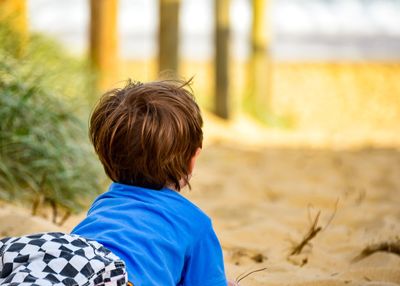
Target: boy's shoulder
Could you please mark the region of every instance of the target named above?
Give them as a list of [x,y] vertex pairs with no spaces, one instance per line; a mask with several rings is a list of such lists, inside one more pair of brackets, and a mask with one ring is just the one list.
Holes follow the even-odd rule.
[[88,214],[101,208],[114,208],[121,212],[137,213],[142,212],[155,212],[159,214],[163,213],[182,221],[196,223],[197,226],[207,227],[211,225],[211,220],[205,212],[188,199],[178,192],[167,188],[163,188],[159,190],[152,190],[139,187],[116,183],[112,183],[108,191],[98,197],[93,204]]

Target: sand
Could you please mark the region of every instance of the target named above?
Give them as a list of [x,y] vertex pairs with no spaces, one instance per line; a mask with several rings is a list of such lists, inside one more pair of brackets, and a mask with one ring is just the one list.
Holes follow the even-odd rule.
[[[233,280],[241,274],[263,268],[267,269],[250,275],[239,283],[244,286],[269,285],[325,285],[400,285],[400,256],[389,252],[378,252],[358,261],[352,261],[367,246],[382,242],[397,241],[400,233],[400,140],[394,134],[368,134],[352,137],[347,134],[334,137],[322,134],[298,134],[280,131],[266,131],[242,121],[230,124],[207,119],[205,129],[206,139],[204,148],[192,180],[192,191],[184,190],[183,194],[196,203],[210,215],[223,248],[228,278]],[[68,231],[82,218],[84,214],[69,220],[65,226],[57,227],[44,218],[30,216],[29,210],[4,203],[0,204],[0,236],[57,230]],[[289,255],[294,246],[301,243],[319,212],[320,216],[314,227],[322,227],[298,255]]]

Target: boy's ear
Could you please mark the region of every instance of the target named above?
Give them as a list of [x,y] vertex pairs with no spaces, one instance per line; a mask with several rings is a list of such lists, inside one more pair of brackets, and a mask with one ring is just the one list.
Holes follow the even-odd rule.
[[190,160],[189,165],[189,174],[192,174],[193,170],[194,169],[197,157],[199,156],[201,152],[201,148],[199,148],[201,147],[197,148],[195,153]]

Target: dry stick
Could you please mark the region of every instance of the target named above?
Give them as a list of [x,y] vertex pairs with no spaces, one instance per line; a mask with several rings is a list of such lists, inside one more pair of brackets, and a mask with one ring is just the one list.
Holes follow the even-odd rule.
[[34,200],[32,207],[32,215],[36,215],[38,209],[44,201],[44,197],[43,192],[44,185],[46,181],[47,176],[47,172],[46,171],[43,175],[39,184],[39,191],[35,199]]
[[330,224],[333,220],[336,214],[339,202],[339,198],[336,199],[338,200],[336,200],[333,213],[332,212],[331,216],[328,221],[324,228],[321,230],[325,230]]
[[339,201],[339,197],[335,203],[335,205],[334,210],[327,223],[323,228],[319,226],[317,227],[321,211],[318,211],[317,215],[316,215],[312,224],[309,230],[300,243],[296,246],[293,249],[289,256],[300,254],[305,246],[321,231],[326,229],[329,226],[333,219],[336,214]]
[[296,246],[293,249],[289,256],[294,255],[300,254],[302,250],[322,229],[322,227],[317,227],[318,222],[319,218],[321,212],[319,211],[316,216],[309,230],[300,243]]
[[400,240],[398,240],[394,242],[384,242],[375,244],[368,246],[364,249],[362,251],[359,255],[352,259],[352,263],[357,262],[377,252],[387,252],[395,254],[400,255]]
[[55,224],[57,224],[58,211],[56,202],[52,199],[49,199],[49,202],[52,209],[52,222]]
[[59,226],[61,226],[67,221],[71,214],[71,211],[67,210],[64,214],[60,221],[56,224]]
[[44,200],[44,198],[43,194],[37,194],[35,197],[35,198],[32,205],[31,213],[33,216],[37,215],[38,210],[39,208],[42,204]]
[[268,268],[264,267],[266,268],[262,268],[251,271],[247,273],[243,273],[238,276],[235,280],[235,282],[238,286],[240,284],[238,283],[250,275],[255,273],[258,272],[266,270]]

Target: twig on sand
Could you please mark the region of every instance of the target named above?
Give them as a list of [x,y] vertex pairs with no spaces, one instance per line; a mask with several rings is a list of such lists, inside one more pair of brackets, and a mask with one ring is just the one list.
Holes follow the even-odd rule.
[[320,210],[315,217],[313,222],[311,226],[306,235],[305,235],[300,243],[293,247],[293,249],[290,253],[289,256],[296,255],[300,254],[305,246],[322,230],[322,227],[318,226],[317,225],[319,220],[320,212],[321,214]]
[[43,203],[45,198],[43,194],[37,194],[32,204],[31,213],[33,216],[37,215],[38,211],[38,210]]
[[337,199],[334,206],[334,210],[331,215],[327,223],[323,229],[321,230],[324,230],[330,225],[336,214],[339,202],[339,198],[337,198]]
[[312,223],[308,231],[304,237],[303,238],[301,242],[294,246],[292,250],[289,255],[289,256],[301,254],[301,253],[303,249],[312,239],[316,237],[316,236],[319,232],[324,230],[329,226],[336,214],[339,201],[339,199],[337,199],[334,208],[334,210],[329,219],[327,223],[324,227],[318,226],[319,219],[320,217],[321,211],[318,211],[318,212],[314,218]]
[[67,210],[64,214],[60,221],[58,222],[57,223],[58,226],[63,226],[64,224],[68,219],[71,215],[71,211]]
[[400,240],[398,237],[396,240],[391,242],[387,241],[370,245],[363,249],[359,255],[352,259],[352,263],[357,262],[377,252],[386,252],[395,254],[400,256]]
[[58,210],[57,205],[55,201],[56,200],[50,199],[48,199],[52,210],[52,222],[55,224],[57,224]]
[[251,271],[246,273],[246,272],[239,275],[235,280],[235,285],[239,285],[240,280],[241,281],[252,274],[254,274],[254,273],[263,271],[267,269],[265,266],[264,268],[262,268],[254,270]]

